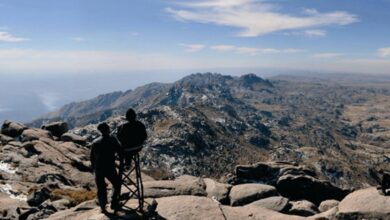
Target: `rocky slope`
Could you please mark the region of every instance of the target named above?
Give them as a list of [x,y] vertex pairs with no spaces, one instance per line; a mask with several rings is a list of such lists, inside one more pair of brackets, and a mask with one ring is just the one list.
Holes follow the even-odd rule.
[[336,75],[333,80],[310,79],[295,77],[278,77],[271,80],[265,80],[253,74],[236,77],[208,73],[191,75],[171,84],[162,84],[156,83],[137,88],[133,91],[119,92],[103,95],[91,100],[70,104],[44,118],[34,121],[31,125],[38,127],[50,121],[63,120],[74,128],[71,133],[83,136],[90,140],[96,137],[95,124],[102,121],[108,121],[113,129],[124,120],[120,117],[130,106],[140,112],[139,118],[147,125],[149,136],[142,159],[144,165],[152,174],[157,172],[166,177],[179,176],[185,174],[199,176],[204,175],[223,179],[239,164],[248,164],[264,161],[277,161],[298,163],[310,167],[320,179],[327,180],[340,187],[348,188],[355,187],[359,188],[377,184],[379,169],[389,169],[390,153],[389,147],[390,139],[390,87],[387,83],[354,80],[349,83],[348,78],[342,78],[341,83],[337,83]]
[[[30,220],[43,219],[60,220],[99,219],[103,220],[110,219],[356,219],[390,219],[390,197],[382,195],[380,190],[372,187],[352,192],[340,188],[325,180],[318,179],[314,170],[305,165],[271,162],[237,166],[230,177],[223,183],[210,178],[183,175],[171,180],[156,180],[143,173],[145,201],[145,212],[120,211],[116,214],[102,215],[95,201],[96,192],[88,158],[89,151],[87,141],[83,137],[68,133],[66,124],[60,122],[45,125],[43,129],[29,128],[22,124],[6,121],[2,126],[0,138],[0,219],[12,219]],[[126,206],[135,207],[138,201],[130,200]]]

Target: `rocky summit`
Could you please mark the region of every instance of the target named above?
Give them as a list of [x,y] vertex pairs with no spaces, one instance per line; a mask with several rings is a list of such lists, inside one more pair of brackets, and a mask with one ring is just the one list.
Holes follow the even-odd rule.
[[[28,124],[6,121],[2,124],[0,138],[0,219],[176,219],[390,219],[390,197],[375,187],[382,178],[380,170],[389,170],[390,104],[390,89],[388,84],[379,84],[369,81],[322,80],[313,78],[283,77],[264,79],[252,74],[235,77],[208,73],[191,75],[171,84],[154,83],[132,90],[102,95],[87,101],[67,105],[59,110]],[[114,129],[124,121],[122,116],[129,107],[135,108],[141,121],[146,125],[149,137],[141,153],[145,198],[145,212],[133,212],[121,211],[115,215],[103,215],[96,203],[96,189],[89,159],[90,142],[99,136],[96,127],[98,123],[105,121]],[[134,208],[137,201],[129,200],[127,205]]]

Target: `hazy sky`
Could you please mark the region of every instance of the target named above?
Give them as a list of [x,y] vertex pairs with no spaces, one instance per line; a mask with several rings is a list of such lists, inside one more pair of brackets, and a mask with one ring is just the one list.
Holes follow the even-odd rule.
[[48,73],[52,74],[67,73],[104,73],[146,70],[150,71],[166,70],[179,71],[188,69],[249,68],[272,68],[326,70],[371,73],[390,73],[390,0],[276,0],[272,1],[260,0],[208,0],[192,1],[156,0],[0,0],[0,73]]
[[298,72],[302,70],[371,73],[390,73],[390,0],[201,0],[197,1],[153,0],[0,0],[0,120],[9,119],[21,121],[29,121],[33,118],[54,110],[69,102],[84,100],[106,92],[131,89],[152,81],[165,82],[172,82],[192,72],[218,72],[237,75],[252,72],[262,75],[271,73],[277,70]]

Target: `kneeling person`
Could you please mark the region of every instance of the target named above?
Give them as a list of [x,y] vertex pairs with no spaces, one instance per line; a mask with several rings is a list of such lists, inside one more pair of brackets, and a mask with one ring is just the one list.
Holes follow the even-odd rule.
[[121,147],[116,138],[110,136],[110,130],[109,126],[105,123],[98,124],[98,129],[101,133],[103,135],[92,143],[91,150],[91,164],[93,169],[95,173],[95,180],[97,188],[97,195],[100,207],[103,213],[107,213],[106,207],[107,201],[107,186],[105,182],[106,177],[110,181],[113,187],[113,191],[111,203],[111,208],[115,210],[119,208],[118,202],[121,184],[121,179],[116,170],[115,165],[115,154],[121,155]]

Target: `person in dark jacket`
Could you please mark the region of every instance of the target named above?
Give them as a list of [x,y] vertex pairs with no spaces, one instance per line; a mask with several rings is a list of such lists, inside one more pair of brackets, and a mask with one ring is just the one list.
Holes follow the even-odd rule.
[[127,122],[119,126],[117,132],[117,137],[120,142],[123,149],[127,152],[134,153],[139,151],[142,149],[142,145],[146,139],[147,137],[146,129],[143,123],[137,120],[136,119],[136,114],[134,110],[130,108],[126,113],[126,118]]
[[97,188],[97,195],[100,207],[103,213],[107,213],[106,207],[107,201],[107,186],[104,179],[108,179],[111,183],[113,187],[113,191],[111,203],[111,208],[115,210],[119,208],[118,202],[121,184],[121,179],[117,172],[115,164],[116,155],[121,156],[122,149],[116,138],[110,136],[110,130],[109,126],[105,123],[98,124],[98,130],[101,132],[102,136],[93,142],[91,148],[91,164],[95,174],[95,180]]

